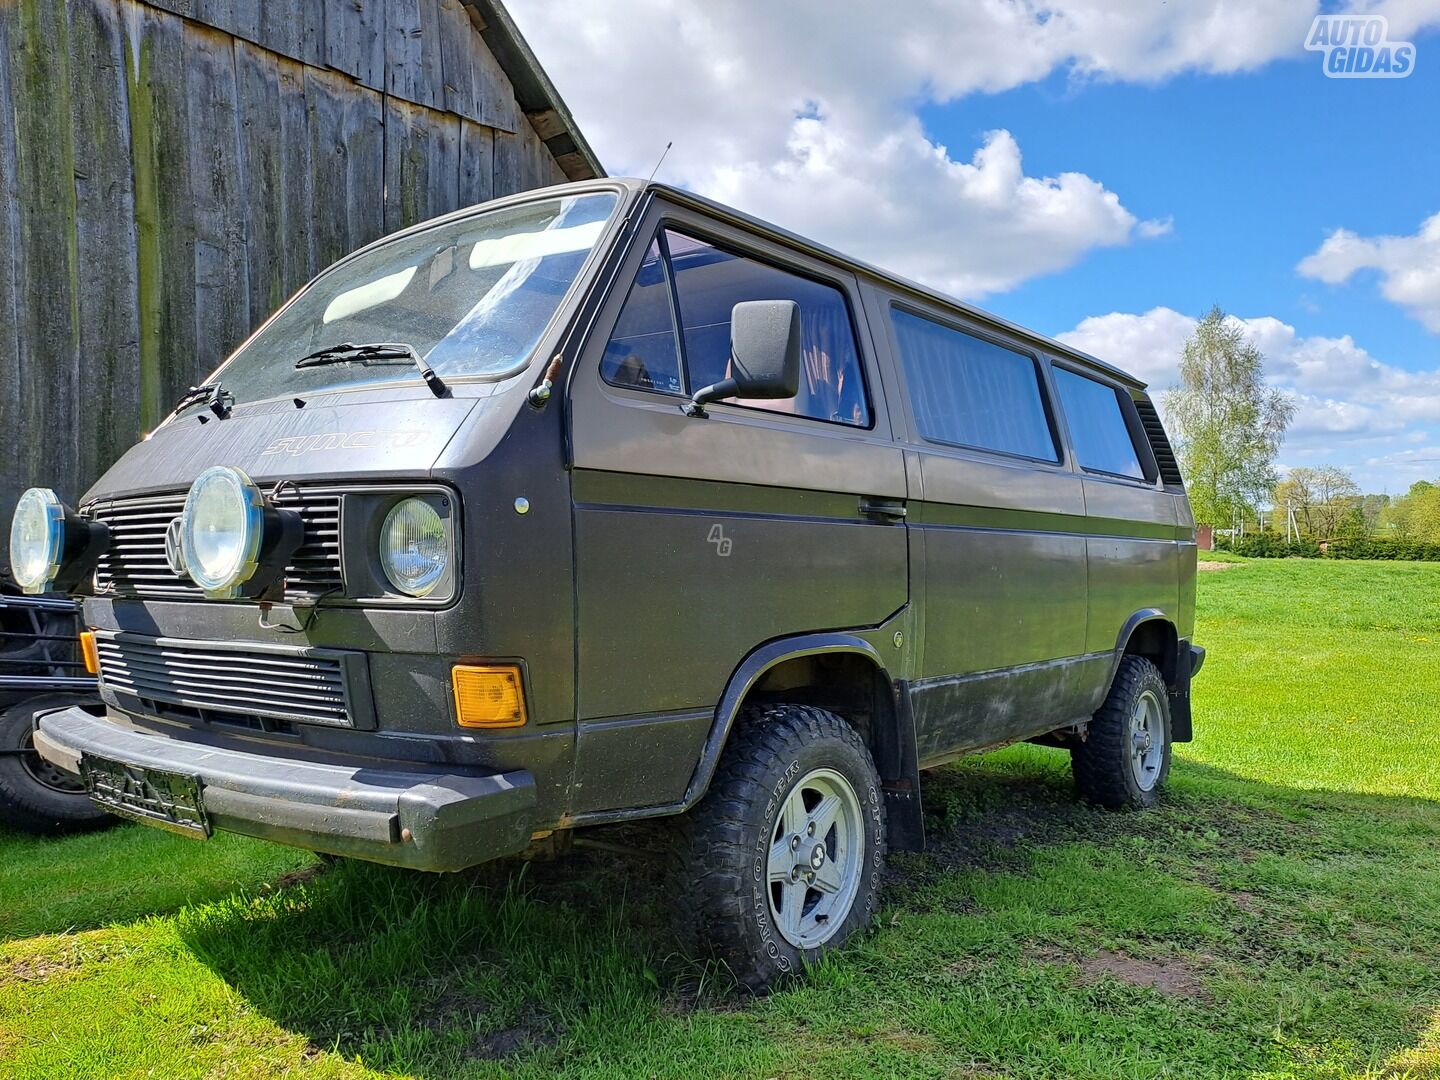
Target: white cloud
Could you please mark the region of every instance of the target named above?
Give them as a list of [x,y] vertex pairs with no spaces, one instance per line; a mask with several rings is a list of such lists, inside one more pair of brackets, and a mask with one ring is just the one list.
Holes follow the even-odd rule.
[[753,0],[706,4],[693,0],[621,0],[593,6],[550,0],[512,0],[511,9],[607,165],[614,172],[647,175],[669,140],[675,143],[660,176],[942,289],[975,298],[1072,265],[1089,250],[1151,239],[1171,230],[1171,219],[1143,220],[1098,178],[1075,172],[1027,176],[1016,139],[1007,131],[989,132],[962,146],[942,146],[927,135],[915,111],[921,105],[1005,90],[1063,72],[1074,80],[1161,80],[1186,71],[1220,74],[1252,69],[1282,55],[1301,51],[1313,10],[1292,0],[1259,0],[1240,9],[1222,0],[1139,6],[1127,0],[1059,0],[1051,3],[912,0],[902,21],[859,0],[781,3]]
[[[1282,455],[1289,464],[1335,463],[1350,467],[1367,490],[1401,491],[1415,478],[1440,476],[1440,464],[1434,451],[1414,452],[1403,448],[1428,441],[1440,428],[1440,368],[1412,372],[1378,360],[1350,337],[1300,336],[1293,326],[1271,316],[1236,319],[1266,358],[1266,380],[1290,395],[1297,408]],[[1197,319],[1165,306],[1139,314],[1118,312],[1084,319],[1074,330],[1058,335],[1059,339],[1148,380],[1157,396],[1178,381],[1178,364],[1184,342],[1192,333]]]
[[1300,262],[1296,269],[1303,275],[1334,285],[1343,283],[1362,270],[1373,270],[1379,272],[1381,293],[1432,331],[1440,332],[1440,212],[1423,222],[1415,235],[1363,237],[1343,228],[1331,232],[1318,249]]

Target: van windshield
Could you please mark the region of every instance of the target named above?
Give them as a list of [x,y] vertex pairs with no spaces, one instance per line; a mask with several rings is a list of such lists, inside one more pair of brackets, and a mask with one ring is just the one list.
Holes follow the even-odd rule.
[[533,202],[488,212],[388,242],[320,276],[280,315],[213,375],[239,403],[357,384],[379,384],[419,378],[417,368],[409,362],[358,362],[296,367],[296,362],[312,353],[346,343],[401,342],[409,344],[445,379],[501,374],[518,366],[532,351],[600,236],[619,199],[612,193],[593,193]]

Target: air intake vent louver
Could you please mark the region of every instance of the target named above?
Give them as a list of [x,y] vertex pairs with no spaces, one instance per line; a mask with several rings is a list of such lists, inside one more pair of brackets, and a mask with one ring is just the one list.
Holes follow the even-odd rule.
[[99,632],[96,638],[103,692],[130,695],[149,701],[223,713],[338,726],[354,725],[346,658],[358,655],[310,649],[280,650]]
[[1183,486],[1183,479],[1177,459],[1154,404],[1148,395],[1140,395],[1134,402],[1158,465],[1162,482],[1165,486]]

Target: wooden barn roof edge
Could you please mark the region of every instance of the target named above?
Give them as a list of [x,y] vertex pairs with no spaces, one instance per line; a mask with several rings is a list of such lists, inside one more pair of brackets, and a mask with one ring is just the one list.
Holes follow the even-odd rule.
[[522,110],[569,180],[579,180],[606,177],[605,169],[579,129],[569,109],[507,10],[498,0],[463,0],[480,18],[478,26],[482,38],[511,82]]

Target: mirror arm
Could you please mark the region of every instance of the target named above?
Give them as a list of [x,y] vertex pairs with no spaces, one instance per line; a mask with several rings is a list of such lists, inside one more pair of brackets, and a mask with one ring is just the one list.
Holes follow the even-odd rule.
[[690,401],[682,408],[686,416],[704,418],[709,415],[703,407],[707,403],[731,397],[738,396],[739,387],[735,379],[728,378],[697,390]]

